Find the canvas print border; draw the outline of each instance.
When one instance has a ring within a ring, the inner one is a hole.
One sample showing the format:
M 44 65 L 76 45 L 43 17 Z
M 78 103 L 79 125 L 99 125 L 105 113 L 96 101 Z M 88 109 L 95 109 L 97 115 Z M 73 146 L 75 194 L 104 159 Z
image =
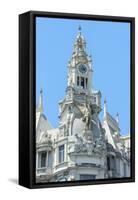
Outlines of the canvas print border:
M 30 11 L 19 16 L 19 32 L 20 36 L 19 41 L 19 94 L 19 184 L 31 188 L 52 187 L 65 186 L 97 184 L 116 183 L 133 182 L 135 179 L 135 114 L 135 82 L 134 77 L 135 69 L 134 65 L 135 65 L 135 18 L 125 17 L 102 16 L 90 15 L 78 14 L 60 13 L 40 12 L 34 11 Z M 36 59 L 35 42 L 36 35 L 35 18 L 39 16 L 40 17 L 45 17 L 71 19 L 77 19 L 92 20 L 125 22 L 129 22 L 131 26 L 131 88 L 131 97 L 130 95 L 131 103 L 131 150 L 132 154 L 131 159 L 131 178 L 111 179 L 101 179 L 90 181 L 89 180 L 83 181 L 77 181 L 50 183 L 35 183 L 35 162 L 36 158 L 35 153 L 35 107 L 36 103 L 35 94 L 36 79 L 35 81 L 36 74 L 35 69 L 35 57 Z

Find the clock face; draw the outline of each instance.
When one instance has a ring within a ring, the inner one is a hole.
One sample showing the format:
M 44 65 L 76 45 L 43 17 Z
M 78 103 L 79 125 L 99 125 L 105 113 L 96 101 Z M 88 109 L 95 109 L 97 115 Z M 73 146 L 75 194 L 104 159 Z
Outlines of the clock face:
M 86 73 L 87 69 L 85 65 L 84 64 L 80 64 L 78 68 L 80 73 Z

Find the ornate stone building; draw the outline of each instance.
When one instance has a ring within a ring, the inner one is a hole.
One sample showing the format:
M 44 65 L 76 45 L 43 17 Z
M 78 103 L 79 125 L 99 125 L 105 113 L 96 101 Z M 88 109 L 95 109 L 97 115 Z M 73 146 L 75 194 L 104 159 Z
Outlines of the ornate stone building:
M 51 126 L 43 112 L 43 95 L 41 89 L 39 102 L 36 111 L 36 181 L 40 182 L 71 181 L 80 180 L 113 178 L 122 177 L 130 177 L 130 136 L 122 137 L 120 132 L 118 114 L 115 120 L 106 110 L 106 99 L 104 102 L 104 117 L 103 122 L 100 121 L 99 114 L 102 110 L 101 105 L 101 92 L 93 88 L 92 79 L 93 73 L 93 69 L 91 57 L 86 52 L 86 42 L 81 33 L 81 27 L 79 30 L 76 40 L 74 44 L 72 56 L 68 64 L 68 80 L 65 98 L 59 102 L 59 126 L 55 129 Z

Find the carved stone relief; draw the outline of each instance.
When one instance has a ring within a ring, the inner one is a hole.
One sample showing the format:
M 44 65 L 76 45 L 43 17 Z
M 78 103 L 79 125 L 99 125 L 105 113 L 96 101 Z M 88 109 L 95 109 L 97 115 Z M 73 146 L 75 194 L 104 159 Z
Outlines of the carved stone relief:
M 106 146 L 104 140 L 103 142 L 101 138 L 100 140 L 100 138 L 95 141 L 89 140 L 87 140 L 77 134 L 75 135 L 76 139 L 75 143 L 70 144 L 68 148 L 68 153 L 88 153 L 86 154 L 91 155 L 95 152 L 96 153 L 102 154 L 106 149 Z

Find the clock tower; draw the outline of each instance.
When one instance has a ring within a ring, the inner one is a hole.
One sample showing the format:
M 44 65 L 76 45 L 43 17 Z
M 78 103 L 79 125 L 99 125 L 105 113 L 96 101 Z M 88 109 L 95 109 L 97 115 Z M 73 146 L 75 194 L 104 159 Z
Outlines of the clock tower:
M 81 27 L 79 27 L 77 36 L 75 42 L 73 46 L 73 52 L 71 58 L 68 63 L 68 79 L 65 99 L 59 102 L 59 118 L 60 120 L 59 125 L 59 129 L 64 127 L 64 131 L 68 135 L 74 135 L 78 133 L 78 131 L 81 135 L 85 133 L 83 132 L 88 132 L 92 135 L 92 128 L 96 129 L 95 133 L 99 136 L 100 133 L 99 128 L 99 120 L 98 115 L 101 110 L 101 95 L 100 91 L 95 91 L 92 85 L 92 63 L 91 56 L 89 56 L 86 52 L 86 41 L 84 37 L 81 32 Z
M 68 64 L 68 86 L 70 86 L 74 88 L 77 93 L 81 93 L 87 94 L 87 95 L 91 93 L 92 85 L 91 81 L 92 75 L 92 69 L 91 60 L 91 56 L 88 56 L 86 52 L 86 42 L 84 37 L 82 36 L 81 31 L 81 27 L 79 27 L 79 31 L 74 44 L 72 56 Z

